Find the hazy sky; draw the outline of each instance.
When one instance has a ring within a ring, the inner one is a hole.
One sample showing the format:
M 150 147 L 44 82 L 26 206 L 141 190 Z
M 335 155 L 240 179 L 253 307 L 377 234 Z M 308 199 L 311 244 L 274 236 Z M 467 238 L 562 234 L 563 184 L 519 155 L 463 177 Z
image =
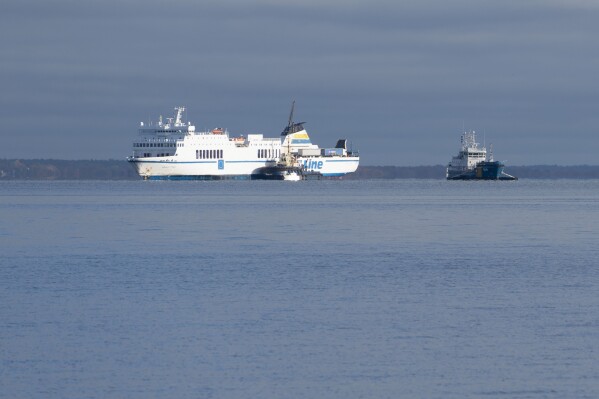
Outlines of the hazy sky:
M 119 0 L 85 1 L 4 0 L 0 2 L 0 101 L 1 135 L 0 158 L 122 159 L 128 155 L 140 121 L 169 116 L 176 105 L 186 105 L 189 118 L 198 128 L 226 127 L 233 134 L 261 133 L 277 137 L 286 124 L 291 100 L 296 99 L 296 120 L 304 121 L 314 143 L 333 147 L 337 138 L 348 137 L 361 153 L 363 165 L 397 165 L 446 164 L 457 151 L 462 127 L 473 129 L 494 145 L 495 158 L 513 165 L 544 164 L 599 164 L 599 2 L 590 0 L 494 1 L 437 0 L 389 1 L 306 0 L 278 1 Z

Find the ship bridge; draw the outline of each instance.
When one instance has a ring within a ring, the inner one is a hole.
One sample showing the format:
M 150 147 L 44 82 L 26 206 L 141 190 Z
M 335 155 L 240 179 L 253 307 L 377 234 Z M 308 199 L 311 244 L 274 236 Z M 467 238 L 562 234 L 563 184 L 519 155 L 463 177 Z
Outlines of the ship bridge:
M 164 124 L 162 115 L 160 115 L 158 122 L 155 123 L 149 122 L 147 126 L 142 121 L 140 124 L 139 135 L 155 135 L 164 136 L 174 134 L 190 134 L 195 132 L 195 126 L 189 122 L 183 122 L 183 113 L 186 108 L 181 106 L 173 108 L 176 112 L 175 116 L 173 117 L 166 118 L 167 122 Z

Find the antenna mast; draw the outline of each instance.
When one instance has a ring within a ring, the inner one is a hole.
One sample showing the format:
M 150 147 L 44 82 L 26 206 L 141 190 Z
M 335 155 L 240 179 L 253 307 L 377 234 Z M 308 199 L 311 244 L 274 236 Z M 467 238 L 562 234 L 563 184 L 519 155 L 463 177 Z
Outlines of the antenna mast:
M 285 139 L 287 142 L 287 152 L 285 160 L 286 161 L 286 165 L 289 167 L 293 165 L 293 160 L 291 156 L 291 151 L 290 147 L 291 139 L 290 135 L 291 136 L 293 132 L 293 116 L 294 112 L 295 100 L 293 100 L 291 109 L 289 117 L 288 126 L 285 130 L 284 133 L 286 135 Z
M 291 109 L 288 124 L 288 126 L 290 129 L 293 123 L 293 116 L 294 112 L 295 100 L 293 100 Z

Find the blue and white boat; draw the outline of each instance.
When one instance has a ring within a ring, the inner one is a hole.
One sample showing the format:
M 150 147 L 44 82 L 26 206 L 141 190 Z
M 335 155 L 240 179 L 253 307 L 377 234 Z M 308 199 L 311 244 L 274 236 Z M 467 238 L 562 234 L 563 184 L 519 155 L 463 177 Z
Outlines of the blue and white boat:
M 335 148 L 321 148 L 311 142 L 309 135 L 303 126 L 305 122 L 295 123 L 292 119 L 294 106 L 288 124 L 282 134 L 282 138 L 267 138 L 260 134 L 252 134 L 233 136 L 225 129 L 217 128 L 210 131 L 198 132 L 192 123 L 184 121 L 183 116 L 186 107 L 175 107 L 176 115 L 164 122 L 161 116 L 157 123 L 146 125 L 141 121 L 138 135 L 133 144 L 133 154 L 126 159 L 133 165 L 140 176 L 145 179 L 158 179 L 181 180 L 191 179 L 206 180 L 231 179 L 267 179 L 298 180 L 308 176 L 342 176 L 356 171 L 359 164 L 359 154 L 348 148 L 346 139 L 339 139 Z
M 505 165 L 501 162 L 493 160 L 492 150 L 488 159 L 487 156 L 487 151 L 485 146 L 481 146 L 476 141 L 476 136 L 474 131 L 469 132 L 464 132 L 461 137 L 461 147 L 458 155 L 453 157 L 446 170 L 446 178 L 449 180 L 517 180 L 517 178 L 504 172 Z

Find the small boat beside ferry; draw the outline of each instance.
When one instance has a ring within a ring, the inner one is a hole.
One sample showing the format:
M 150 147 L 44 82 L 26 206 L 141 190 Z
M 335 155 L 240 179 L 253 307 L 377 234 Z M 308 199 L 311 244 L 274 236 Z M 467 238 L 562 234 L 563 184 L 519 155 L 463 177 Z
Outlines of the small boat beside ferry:
M 474 131 L 470 131 L 462 133 L 461 140 L 461 147 L 458 155 L 453 157 L 449 163 L 446 170 L 446 176 L 447 180 L 517 180 L 517 178 L 508 174 L 504 171 L 505 165 L 501 162 L 494 160 L 492 150 L 487 158 L 487 151 L 485 146 L 481 146 L 476 141 L 476 135 Z
M 183 116 L 186 107 L 175 107 L 176 115 L 163 122 L 162 117 L 154 124 L 145 125 L 141 121 L 137 139 L 133 142 L 133 153 L 127 159 L 143 179 L 176 180 L 264 179 L 287 180 L 302 180 L 306 178 L 339 177 L 356 171 L 359 165 L 359 154 L 348 147 L 348 139 L 339 139 L 334 148 L 322 148 L 312 143 L 303 122 L 293 122 L 294 101 L 288 124 L 281 134 L 282 138 L 267 138 L 260 134 L 249 134 L 232 137 L 226 129 L 217 128 L 199 133 L 191 122 L 185 122 Z

